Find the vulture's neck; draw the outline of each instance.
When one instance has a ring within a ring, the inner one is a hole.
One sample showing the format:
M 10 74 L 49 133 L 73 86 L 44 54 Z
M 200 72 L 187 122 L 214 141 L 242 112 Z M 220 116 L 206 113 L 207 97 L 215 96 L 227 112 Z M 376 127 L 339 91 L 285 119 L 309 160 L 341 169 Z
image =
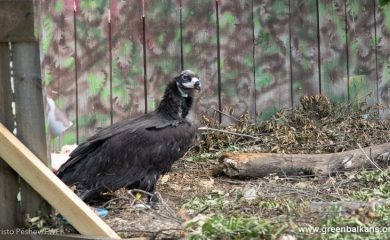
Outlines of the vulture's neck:
M 182 94 L 179 90 L 177 86 L 175 81 L 172 81 L 167 87 L 164 94 L 163 98 L 160 103 L 156 111 L 164 115 L 169 118 L 171 118 L 177 120 L 184 119 L 188 114 L 192 104 L 192 97 L 190 93 L 186 97 L 182 96 Z

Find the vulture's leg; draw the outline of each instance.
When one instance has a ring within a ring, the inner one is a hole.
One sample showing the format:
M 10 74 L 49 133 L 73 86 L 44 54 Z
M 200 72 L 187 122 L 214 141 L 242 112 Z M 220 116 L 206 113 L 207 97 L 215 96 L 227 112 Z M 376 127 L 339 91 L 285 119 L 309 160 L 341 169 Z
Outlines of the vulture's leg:
M 148 187 L 148 192 L 152 194 L 153 195 L 149 195 L 148 199 L 151 204 L 155 204 L 159 202 L 158 196 L 155 194 L 157 182 L 159 178 L 159 175 L 154 175 L 152 179 L 149 181 L 151 181 Z
M 91 200 L 100 196 L 100 191 L 97 189 L 93 189 L 89 190 L 86 190 L 80 193 L 79 196 L 83 201 L 88 202 Z

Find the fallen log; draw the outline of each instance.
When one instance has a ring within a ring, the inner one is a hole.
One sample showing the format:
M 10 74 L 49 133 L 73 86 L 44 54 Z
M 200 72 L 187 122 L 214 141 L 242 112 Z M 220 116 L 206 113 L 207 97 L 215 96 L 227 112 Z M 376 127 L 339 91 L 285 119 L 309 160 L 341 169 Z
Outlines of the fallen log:
M 331 175 L 338 172 L 349 171 L 370 166 L 373 167 L 388 165 L 390 157 L 390 143 L 387 143 L 365 148 L 361 148 L 349 151 L 327 154 L 287 154 L 265 153 L 227 153 L 220 157 L 219 162 L 218 170 L 231 177 L 263 177 L 272 174 L 280 176 L 315 175 L 319 176 L 324 175 Z

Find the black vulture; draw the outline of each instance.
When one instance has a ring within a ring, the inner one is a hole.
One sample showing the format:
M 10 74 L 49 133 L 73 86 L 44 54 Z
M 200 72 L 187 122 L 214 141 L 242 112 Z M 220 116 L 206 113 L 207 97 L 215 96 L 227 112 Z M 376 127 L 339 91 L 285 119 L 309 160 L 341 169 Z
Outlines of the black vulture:
M 194 143 L 197 127 L 186 118 L 192 105 L 195 90 L 200 90 L 201 83 L 198 76 L 189 70 L 185 70 L 168 83 L 163 97 L 157 109 L 137 118 L 124 120 L 100 130 L 96 134 L 80 145 L 71 153 L 68 161 L 61 166 L 56 175 L 68 186 L 75 186 L 79 197 L 87 202 L 95 199 L 102 193 L 116 190 L 120 188 L 140 189 L 154 194 L 156 187 L 156 183 L 160 176 L 168 172 L 174 162 L 183 156 Z

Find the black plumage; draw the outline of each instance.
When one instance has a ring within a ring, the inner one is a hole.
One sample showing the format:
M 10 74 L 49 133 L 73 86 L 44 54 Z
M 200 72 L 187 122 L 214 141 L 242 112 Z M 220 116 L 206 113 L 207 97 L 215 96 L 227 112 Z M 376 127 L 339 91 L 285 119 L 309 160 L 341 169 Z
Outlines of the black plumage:
M 60 167 L 57 173 L 58 177 L 66 184 L 70 186 L 76 186 L 79 196 L 84 200 L 88 201 L 98 197 L 101 193 L 118 189 L 124 187 L 130 189 L 140 189 L 154 193 L 158 178 L 169 171 L 173 163 L 185 154 L 195 141 L 196 127 L 192 124 L 186 118 L 192 105 L 194 89 L 200 90 L 200 80 L 193 72 L 186 70 L 181 73 L 168 84 L 161 102 L 156 110 L 134 119 L 130 119 L 119 122 L 101 130 L 76 148 L 70 155 L 70 159 Z

